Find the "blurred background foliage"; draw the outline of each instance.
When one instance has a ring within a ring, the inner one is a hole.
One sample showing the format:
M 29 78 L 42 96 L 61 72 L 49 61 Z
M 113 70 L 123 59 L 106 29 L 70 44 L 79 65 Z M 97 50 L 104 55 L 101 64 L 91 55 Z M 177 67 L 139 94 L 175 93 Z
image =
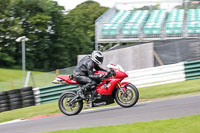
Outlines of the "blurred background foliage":
M 30 39 L 26 43 L 26 68 L 30 70 L 49 71 L 61 68 L 65 68 L 71 66 L 76 65 L 77 59 L 77 54 L 86 54 L 90 53 L 94 49 L 95 43 L 95 20 L 103 13 L 108 9 L 106 7 L 102 7 L 96 2 L 91 1 L 87 1 L 79 5 L 74 9 L 69 12 L 65 12 L 64 7 L 58 5 L 57 2 L 50 0 L 0 0 L 0 68 L 9 68 L 20 69 L 22 64 L 21 59 L 22 52 L 21 47 L 21 42 L 16 42 L 17 37 L 25 36 Z

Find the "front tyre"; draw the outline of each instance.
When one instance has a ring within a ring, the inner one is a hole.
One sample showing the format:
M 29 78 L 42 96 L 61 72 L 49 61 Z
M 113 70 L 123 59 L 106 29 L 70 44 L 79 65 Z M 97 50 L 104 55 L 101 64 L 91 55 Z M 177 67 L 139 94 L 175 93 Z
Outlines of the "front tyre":
M 74 103 L 73 104 L 69 104 L 69 103 L 76 95 L 76 93 L 74 92 L 64 92 L 60 97 L 58 103 L 60 111 L 66 115 L 71 116 L 71 115 L 75 115 L 79 113 L 80 113 L 81 109 L 82 111 L 83 106 L 83 102 L 82 100 Z
M 139 93 L 137 88 L 132 84 L 129 84 L 125 85 L 126 90 L 126 94 L 127 95 L 123 94 L 123 92 L 119 89 L 118 88 L 115 94 L 115 99 L 117 103 L 121 106 L 126 108 L 134 106 L 137 102 L 139 98 Z

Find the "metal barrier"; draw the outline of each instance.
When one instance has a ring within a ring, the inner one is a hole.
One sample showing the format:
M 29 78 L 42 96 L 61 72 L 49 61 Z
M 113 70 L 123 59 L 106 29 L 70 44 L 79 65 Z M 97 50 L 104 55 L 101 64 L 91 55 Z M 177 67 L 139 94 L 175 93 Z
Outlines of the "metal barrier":
M 198 60 L 194 61 L 182 62 L 176 64 L 168 65 L 143 69 L 130 71 L 127 72 L 129 76 L 125 81 L 131 82 L 132 83 L 138 87 L 145 87 L 163 84 L 170 83 L 178 82 L 188 80 L 196 79 L 200 79 L 200 60 Z
M 182 62 L 179 63 L 170 65 L 166 65 L 162 66 L 149 68 L 137 70 L 129 71 L 127 72 L 129 76 L 125 81 L 131 82 L 133 84 L 140 88 L 141 87 L 145 87 L 157 85 L 169 83 L 171 83 L 183 81 L 185 80 L 184 65 L 184 63 Z
M 200 60 L 198 60 L 196 61 L 184 62 L 185 70 L 186 80 L 199 79 L 200 77 Z
M 56 85 L 44 87 L 39 88 L 35 88 L 33 89 L 35 97 L 35 101 L 36 105 L 43 104 L 51 102 L 58 100 L 59 96 L 64 92 L 68 90 L 76 90 L 80 88 L 75 85 L 71 85 L 65 84 L 67 85 Z

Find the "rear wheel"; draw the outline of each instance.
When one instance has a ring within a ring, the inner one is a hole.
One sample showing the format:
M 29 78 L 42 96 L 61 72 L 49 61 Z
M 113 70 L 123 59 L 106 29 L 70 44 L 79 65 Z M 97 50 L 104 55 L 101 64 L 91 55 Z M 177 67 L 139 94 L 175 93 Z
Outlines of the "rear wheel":
M 115 99 L 118 104 L 123 107 L 130 107 L 134 106 L 137 102 L 139 98 L 139 93 L 136 87 L 132 84 L 128 84 L 125 86 L 126 90 L 126 95 L 124 94 L 123 93 L 120 89 L 117 90 L 115 94 Z
M 60 97 L 58 103 L 60 111 L 66 115 L 71 116 L 71 115 L 75 115 L 79 113 L 80 113 L 81 109 L 82 111 L 83 106 L 83 102 L 82 100 L 74 103 L 73 104 L 69 104 L 69 103 L 76 95 L 76 93 L 72 92 L 64 92 Z

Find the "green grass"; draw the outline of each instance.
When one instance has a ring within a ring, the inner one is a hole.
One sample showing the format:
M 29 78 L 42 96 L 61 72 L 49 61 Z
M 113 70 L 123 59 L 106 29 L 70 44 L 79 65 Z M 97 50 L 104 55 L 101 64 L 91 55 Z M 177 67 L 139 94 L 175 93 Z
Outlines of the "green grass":
M 0 91 L 6 91 L 11 89 L 15 89 L 22 88 L 24 84 L 25 79 L 23 77 L 23 71 L 21 70 L 8 69 L 4 69 L 0 68 Z M 35 87 L 48 86 L 53 84 L 51 82 L 54 78 L 55 80 L 55 73 L 46 73 L 42 72 L 32 71 L 32 76 L 30 79 L 29 84 L 31 86 L 33 86 L 34 85 L 32 79 L 32 78 L 33 76 L 34 81 L 36 85 Z M 26 77 L 27 72 L 26 70 L 25 75 Z
M 175 96 L 183 94 L 198 93 L 200 93 L 200 79 L 196 79 L 198 80 L 192 80 L 181 82 L 169 84 L 162 85 L 149 87 L 143 88 L 139 88 L 140 98 L 141 101 L 146 100 L 157 98 L 161 98 L 171 96 Z M 0 113 L 0 123 L 3 122 L 4 122 L 17 119 L 23 119 L 41 115 L 48 115 L 53 114 L 60 113 L 59 109 L 58 108 L 57 102 L 55 103 L 50 103 L 37 106 L 36 106 L 9 111 Z
M 13 110 L 0 113 L 0 123 L 13 120 L 18 119 L 24 119 L 33 117 L 43 115 L 48 115 L 53 114 L 60 113 L 59 109 L 57 105 L 57 102 L 53 102 L 55 103 L 51 103 L 35 106 L 29 107 Z
M 23 77 L 23 73 L 22 70 L 7 69 L 0 68 L 0 76 L 1 74 L 0 78 L 0 82 L 7 82 L 7 81 L 19 79 Z M 41 72 L 32 72 L 35 74 L 41 74 Z
M 66 130 L 50 132 L 48 133 L 94 133 L 95 130 L 95 133 L 200 133 L 200 115 L 194 115 L 192 116 L 185 117 L 179 118 L 166 120 L 162 120 L 149 122 L 142 122 L 131 124 L 120 125 L 112 126 L 105 126 L 99 127 L 85 128 L 74 130 Z
M 191 93 L 198 92 L 200 92 L 200 79 L 195 79 L 197 80 L 191 80 L 180 82 L 168 84 L 161 85 L 148 87 L 142 88 L 139 89 L 140 95 L 140 99 L 148 99 L 164 97 L 168 96 L 172 96 Z
M 23 77 L 23 74 L 21 70 L 6 69 L 4 69 L 0 68 L 0 76 L 1 74 L 0 78 L 0 82 L 11 82 L 13 80 L 19 79 Z

